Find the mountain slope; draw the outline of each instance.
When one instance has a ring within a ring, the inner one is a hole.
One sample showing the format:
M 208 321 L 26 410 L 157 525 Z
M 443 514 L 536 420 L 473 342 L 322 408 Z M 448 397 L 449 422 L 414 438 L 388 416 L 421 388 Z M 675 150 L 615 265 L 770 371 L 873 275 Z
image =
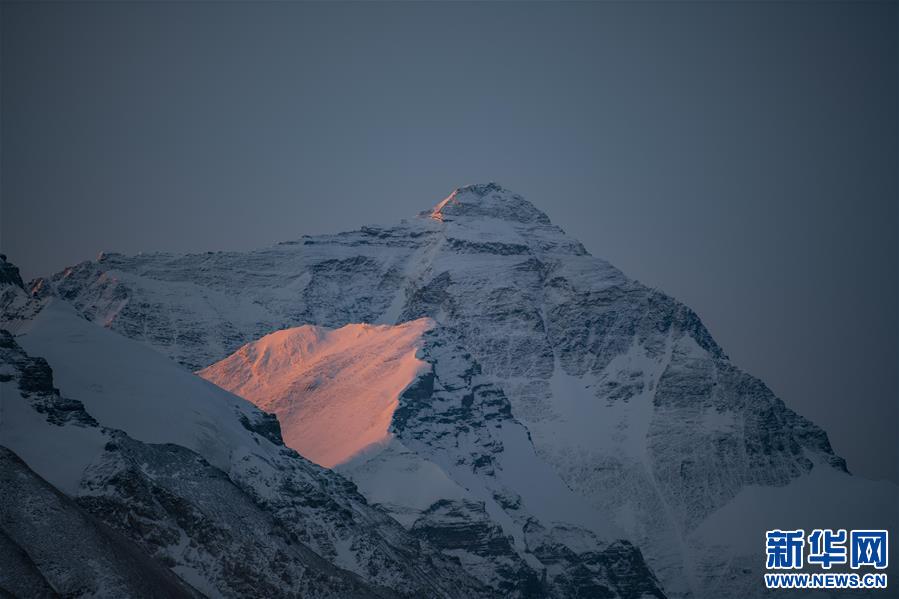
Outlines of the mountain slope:
M 678 596 L 701 595 L 725 579 L 758 593 L 759 557 L 734 537 L 727 543 L 713 542 L 703 532 L 718 514 L 731 513 L 726 529 L 745 533 L 738 515 L 727 508 L 757 490 L 779 491 L 785 502 L 830 505 L 831 518 L 817 526 L 838 526 L 851 515 L 830 500 L 851 492 L 870 497 L 871 505 L 897 505 L 896 486 L 871 485 L 847 473 L 844 461 L 834 453 L 823 430 L 790 410 L 762 383 L 733 365 L 693 312 L 675 300 L 630 279 L 603 260 L 594 258 L 529 202 L 493 183 L 460 188 L 436 207 L 396 226 L 310 237 L 254 252 L 189 255 L 154 254 L 128 257 L 111 253 L 35 283 L 35 294 L 61 296 L 87 318 L 153 347 L 192 369 L 204 368 L 273 330 L 302 325 L 337 327 L 353 323 L 400 323 L 427 317 L 435 323 L 435 332 L 470 356 L 484 379 L 501 392 L 517 425 L 526 430 L 538 459 L 612 526 L 622 530 L 642 551 L 668 593 Z M 823 500 L 806 494 L 810 478 L 825 480 L 830 491 Z M 871 527 L 884 528 L 896 520 L 895 509 L 883 514 L 868 513 Z M 428 446 L 441 441 L 424 421 L 417 429 Z M 470 447 L 471 457 L 489 452 L 489 436 Z M 755 525 L 782 526 L 772 510 Z M 481 485 L 486 477 L 468 460 L 469 474 Z M 405 413 L 401 399 L 392 425 Z M 425 404 L 435 393 L 425 388 Z M 763 540 L 762 527 L 751 534 Z

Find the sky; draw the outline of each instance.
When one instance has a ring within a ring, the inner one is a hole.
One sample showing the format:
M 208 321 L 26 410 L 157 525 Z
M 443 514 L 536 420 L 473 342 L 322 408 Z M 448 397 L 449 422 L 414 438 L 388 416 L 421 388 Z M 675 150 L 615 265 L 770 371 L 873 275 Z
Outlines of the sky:
M 737 365 L 764 380 L 787 404 L 823 427 L 853 473 L 899 481 L 899 58 L 899 4 L 893 2 L 575 3 L 5 3 L 0 6 L 0 248 L 30 279 L 106 252 L 246 250 L 301 236 L 397 222 L 435 204 L 458 185 L 494 180 L 528 198 L 594 254 L 691 306 Z

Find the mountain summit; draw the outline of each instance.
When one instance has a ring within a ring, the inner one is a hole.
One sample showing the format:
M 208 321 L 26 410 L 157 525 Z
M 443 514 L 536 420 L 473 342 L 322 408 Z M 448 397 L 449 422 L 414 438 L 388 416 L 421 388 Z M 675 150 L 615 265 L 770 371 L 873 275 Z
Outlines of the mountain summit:
M 524 223 L 551 224 L 549 218 L 521 196 L 506 189 L 494 182 L 484 184 L 475 184 L 458 188 L 426 214 L 435 219 L 441 221 L 457 217 L 487 217 Z
M 761 596 L 764 530 L 784 527 L 881 528 L 895 526 L 896 486 L 852 477 L 823 430 L 790 409 L 762 382 L 733 364 L 692 310 L 663 293 L 640 284 L 586 250 L 523 197 L 490 183 L 459 188 L 432 210 L 399 225 L 303 238 L 258 251 L 193 254 L 105 255 L 101 260 L 79 264 L 43 281 L 40 289 L 69 303 L 81 316 L 151 348 L 258 403 L 273 401 L 299 424 L 316 401 L 317 374 L 346 372 L 347 352 L 328 353 L 311 345 L 286 372 L 272 362 L 241 361 L 239 355 L 275 345 L 260 339 L 276 331 L 313 325 L 321 336 L 341 339 L 363 325 L 379 325 L 388 339 L 398 334 L 390 328 L 427 318 L 430 327 L 411 342 L 419 362 L 408 386 L 384 405 L 392 409 L 387 437 L 336 468 L 409 531 L 453 557 L 497 596 L 542 597 L 667 595 L 674 597 Z M 275 397 L 261 398 L 251 391 L 270 381 L 278 382 Z M 355 385 L 353 401 L 366 401 L 365 385 Z M 375 362 L 393 354 L 388 351 L 368 357 Z

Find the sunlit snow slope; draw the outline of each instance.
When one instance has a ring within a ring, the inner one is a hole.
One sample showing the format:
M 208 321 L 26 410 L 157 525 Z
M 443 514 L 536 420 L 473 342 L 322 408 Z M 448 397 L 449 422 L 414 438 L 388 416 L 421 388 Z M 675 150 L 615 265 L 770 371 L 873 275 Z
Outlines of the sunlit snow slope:
M 351 324 L 335 330 L 314 326 L 304 326 L 278 331 L 246 345 L 227 358 L 199 372 L 200 376 L 251 401 L 261 408 L 278 416 L 286 444 L 314 462 L 326 467 L 332 467 L 345 462 L 369 446 L 387 441 L 390 436 L 388 430 L 401 393 L 427 365 L 416 357 L 422 334 L 432 326 L 430 319 L 419 319 L 398 326 L 383 325 Z

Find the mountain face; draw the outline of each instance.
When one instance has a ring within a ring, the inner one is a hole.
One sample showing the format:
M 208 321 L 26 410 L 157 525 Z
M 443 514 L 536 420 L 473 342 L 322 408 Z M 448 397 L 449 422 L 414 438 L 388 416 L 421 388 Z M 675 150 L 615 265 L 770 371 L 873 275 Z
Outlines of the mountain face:
M 677 597 L 762 596 L 763 530 L 783 527 L 884 528 L 896 525 L 896 486 L 851 477 L 821 429 L 789 409 L 760 381 L 734 366 L 691 310 L 662 293 L 639 284 L 588 252 L 522 197 L 491 183 L 459 188 L 437 206 L 395 226 L 303 238 L 258 251 L 125 256 L 110 253 L 31 284 L 35 300 L 61 299 L 86 319 L 151 348 L 278 413 L 293 411 L 292 422 L 302 422 L 315 404 L 318 372 L 342 372 L 343 351 L 329 354 L 313 343 L 288 366 L 240 372 L 238 357 L 250 358 L 270 332 L 312 326 L 283 334 L 287 338 L 343 336 L 342 327 L 430 322 L 413 343 L 420 366 L 396 399 L 382 404 L 393 412 L 385 435 L 379 420 L 377 444 L 355 448 L 332 464 L 411 534 L 451 556 L 493 593 L 544 596 L 658 596 L 654 575 L 667 595 Z M 28 307 L 12 303 L 9 322 L 33 320 Z M 72 356 L 49 356 L 54 344 L 46 342 L 37 354 L 62 367 Z M 273 366 L 291 350 L 270 353 Z M 264 399 L 252 389 L 274 391 Z M 93 393 L 86 378 L 81 391 Z

